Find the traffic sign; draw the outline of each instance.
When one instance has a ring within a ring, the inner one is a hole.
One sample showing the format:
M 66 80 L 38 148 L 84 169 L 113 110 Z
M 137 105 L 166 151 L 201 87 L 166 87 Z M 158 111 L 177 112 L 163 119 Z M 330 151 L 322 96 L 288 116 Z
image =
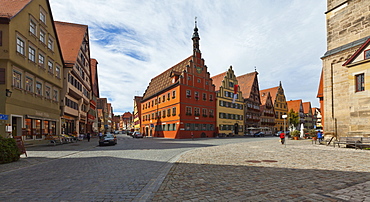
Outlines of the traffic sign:
M 0 114 L 0 120 L 8 120 L 8 115 Z

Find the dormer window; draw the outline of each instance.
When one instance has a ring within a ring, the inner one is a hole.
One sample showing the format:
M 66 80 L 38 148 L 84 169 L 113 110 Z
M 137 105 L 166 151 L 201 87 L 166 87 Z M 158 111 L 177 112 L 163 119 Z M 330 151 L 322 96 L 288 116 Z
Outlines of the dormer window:
M 365 57 L 364 59 L 370 59 L 370 50 L 366 50 L 364 53 Z

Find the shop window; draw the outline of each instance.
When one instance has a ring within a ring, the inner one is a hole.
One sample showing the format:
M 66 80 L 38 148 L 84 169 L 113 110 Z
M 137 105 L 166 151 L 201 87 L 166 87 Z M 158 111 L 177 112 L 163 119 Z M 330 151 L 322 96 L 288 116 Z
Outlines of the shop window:
M 26 137 L 24 137 L 28 140 L 33 139 L 32 130 L 33 126 L 32 123 L 32 119 L 26 118 L 25 121 L 25 133 Z
M 35 130 L 34 136 L 35 134 L 36 139 L 42 139 L 41 122 L 42 124 L 41 120 L 37 119 L 35 121 L 35 125 L 34 132 Z

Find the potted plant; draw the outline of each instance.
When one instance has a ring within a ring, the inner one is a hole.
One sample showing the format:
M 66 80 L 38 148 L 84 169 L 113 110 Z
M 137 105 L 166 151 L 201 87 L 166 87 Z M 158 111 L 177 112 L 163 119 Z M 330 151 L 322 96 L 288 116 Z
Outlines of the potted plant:
M 317 140 L 317 132 L 316 131 L 312 129 L 312 130 L 309 131 L 310 136 L 313 140 Z
M 291 132 L 291 136 L 292 136 L 294 140 L 298 140 L 300 135 L 300 131 L 296 130 L 295 130 Z

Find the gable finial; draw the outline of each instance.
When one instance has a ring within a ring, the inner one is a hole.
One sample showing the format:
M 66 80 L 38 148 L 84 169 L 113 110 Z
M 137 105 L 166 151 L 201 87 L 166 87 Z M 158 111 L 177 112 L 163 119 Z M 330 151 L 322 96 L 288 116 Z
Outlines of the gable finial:
M 256 67 L 255 65 L 255 72 L 257 72 Z
M 195 27 L 197 27 L 197 17 L 195 17 Z

